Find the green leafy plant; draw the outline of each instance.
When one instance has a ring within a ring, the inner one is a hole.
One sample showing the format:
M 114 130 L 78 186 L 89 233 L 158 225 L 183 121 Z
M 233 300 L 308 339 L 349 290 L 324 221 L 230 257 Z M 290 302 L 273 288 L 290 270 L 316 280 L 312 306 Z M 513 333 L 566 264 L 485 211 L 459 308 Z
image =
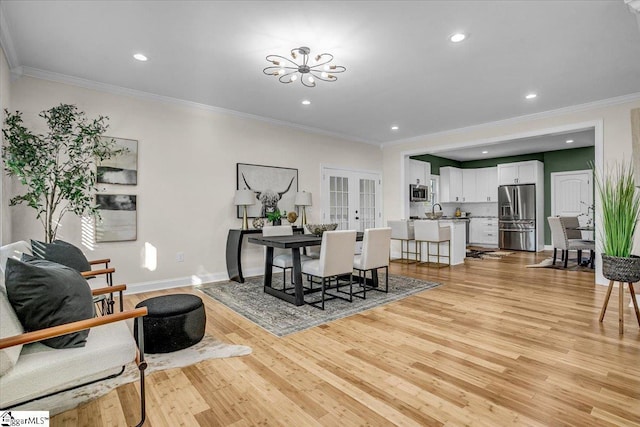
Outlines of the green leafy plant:
M 281 219 L 282 217 L 282 215 L 278 208 L 276 210 L 267 213 L 267 219 L 271 222 L 273 223 Z
M 633 238 L 637 223 L 640 218 L 640 195 L 636 192 L 633 169 L 631 164 L 617 164 L 601 175 L 595 173 L 595 179 L 602 206 L 602 221 L 600 234 L 603 244 L 603 251 L 606 255 L 618 257 L 630 257 L 633 245 Z
M 46 134 L 37 134 L 23 126 L 22 112 L 11 113 L 5 109 L 6 117 L 2 131 L 5 142 L 2 155 L 5 170 L 9 175 L 17 178 L 24 187 L 25 192 L 12 198 L 9 205 L 14 206 L 24 203 L 37 211 L 36 218 L 40 220 L 44 228 L 46 242 L 54 241 L 62 217 L 70 211 L 78 215 L 89 215 L 98 216 L 97 206 L 93 203 L 96 180 L 95 160 L 105 160 L 128 150 L 114 148 L 115 140 L 101 137 L 108 128 L 107 117 L 103 116 L 90 120 L 75 105 L 61 104 L 38 114 L 45 121 L 49 129 Z

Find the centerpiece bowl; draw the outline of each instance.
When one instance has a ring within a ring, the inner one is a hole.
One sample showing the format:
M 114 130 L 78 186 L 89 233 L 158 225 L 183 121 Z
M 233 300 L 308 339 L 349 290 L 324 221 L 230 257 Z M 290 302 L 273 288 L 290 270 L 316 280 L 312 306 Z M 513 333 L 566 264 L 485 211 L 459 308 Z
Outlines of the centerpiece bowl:
M 318 236 L 322 236 L 323 232 L 326 231 L 332 231 L 336 229 L 338 225 L 337 223 L 329 223 L 327 224 L 307 224 L 306 226 L 308 231 L 312 234 Z

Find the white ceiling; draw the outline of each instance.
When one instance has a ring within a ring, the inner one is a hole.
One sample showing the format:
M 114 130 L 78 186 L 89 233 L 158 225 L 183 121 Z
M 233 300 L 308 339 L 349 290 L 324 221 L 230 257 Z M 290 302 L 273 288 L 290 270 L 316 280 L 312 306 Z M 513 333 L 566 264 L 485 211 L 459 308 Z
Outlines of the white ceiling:
M 635 17 L 621 0 L 599 1 L 307 1 L 287 2 L 263 1 L 3 1 L 0 5 L 2 13 L 0 39 L 14 72 L 60 80 L 86 81 L 164 96 L 260 117 L 355 140 L 378 144 L 633 94 L 640 92 L 640 32 Z M 286 86 L 263 74 L 266 54 L 287 54 L 294 47 L 309 46 L 313 53 L 334 53 L 336 63 L 348 69 L 333 83 L 319 82 L 317 88 L 305 88 L 298 82 Z M 457 31 L 469 32 L 469 39 L 459 45 L 448 42 L 448 36 Z M 150 58 L 146 63 L 135 61 L 131 55 L 140 51 Z M 539 97 L 528 101 L 523 97 L 533 90 Z M 308 108 L 299 104 L 304 98 L 313 102 Z M 398 131 L 389 130 L 393 124 L 400 126 Z

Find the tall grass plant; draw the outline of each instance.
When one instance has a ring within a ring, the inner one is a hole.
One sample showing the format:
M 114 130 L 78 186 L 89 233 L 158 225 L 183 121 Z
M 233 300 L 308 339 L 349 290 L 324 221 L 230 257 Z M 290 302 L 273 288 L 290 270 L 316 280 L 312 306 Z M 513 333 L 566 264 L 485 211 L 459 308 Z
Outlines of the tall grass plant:
M 617 163 L 613 166 L 609 167 L 603 175 L 595 174 L 595 179 L 602 206 L 602 219 L 600 233 L 602 244 L 603 253 L 610 256 L 621 257 L 630 257 L 633 246 L 633 238 L 640 215 L 640 193 L 636 192 L 633 167 L 630 163 Z

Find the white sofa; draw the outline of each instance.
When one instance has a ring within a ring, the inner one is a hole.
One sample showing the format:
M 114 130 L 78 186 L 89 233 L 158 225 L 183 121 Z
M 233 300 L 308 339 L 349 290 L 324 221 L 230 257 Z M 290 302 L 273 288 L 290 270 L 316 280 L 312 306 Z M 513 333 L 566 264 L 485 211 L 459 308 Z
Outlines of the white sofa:
M 140 370 L 141 400 L 141 426 L 145 419 L 144 372 L 145 366 L 143 349 L 138 347 L 125 320 L 146 315 L 146 308 L 121 312 L 25 333 L 8 299 L 4 280 L 6 261 L 8 257 L 15 257 L 19 259 L 22 253 L 30 251 L 30 245 L 24 241 L 0 247 L 0 409 L 6 409 L 18 406 L 22 409 L 38 409 L 37 402 L 30 407 L 25 404 L 39 398 L 121 373 L 125 364 L 136 361 Z M 66 349 L 55 349 L 39 343 L 40 340 L 90 328 L 90 332 L 85 347 Z M 93 290 L 94 294 L 108 293 L 125 290 L 124 284 L 100 290 Z M 138 335 L 142 337 L 142 322 L 138 322 Z

